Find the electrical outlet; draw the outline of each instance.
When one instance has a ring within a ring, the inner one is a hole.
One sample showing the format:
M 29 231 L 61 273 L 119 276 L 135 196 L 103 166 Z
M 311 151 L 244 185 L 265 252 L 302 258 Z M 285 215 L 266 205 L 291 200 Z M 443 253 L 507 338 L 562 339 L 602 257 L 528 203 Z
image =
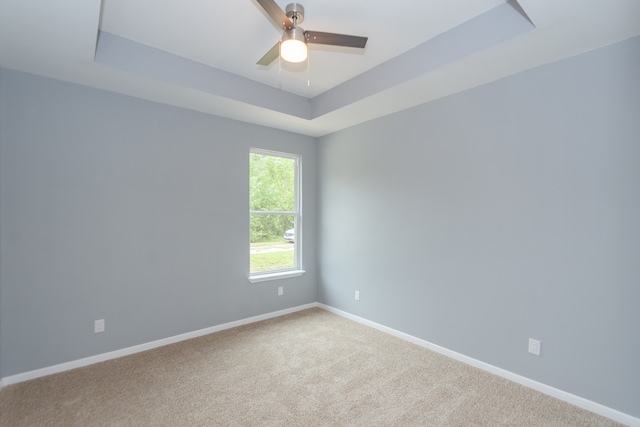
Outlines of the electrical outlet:
M 356 301 L 360 301 L 360 291 L 356 290 L 355 293 L 355 299 Z
M 529 341 L 529 346 L 528 350 L 530 354 L 531 353 L 535 355 L 540 356 L 541 348 L 541 341 L 530 338 Z
M 94 320 L 94 333 L 97 333 L 104 332 L 105 328 L 105 321 L 104 319 Z
M 283 286 L 279 286 L 281 287 L 278 287 L 278 296 L 282 296 L 283 294 Z

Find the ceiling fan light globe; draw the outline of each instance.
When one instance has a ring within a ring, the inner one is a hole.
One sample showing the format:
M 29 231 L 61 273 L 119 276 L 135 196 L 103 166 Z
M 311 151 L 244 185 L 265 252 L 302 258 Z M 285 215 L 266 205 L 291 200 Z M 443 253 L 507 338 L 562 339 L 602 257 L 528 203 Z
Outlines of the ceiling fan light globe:
M 283 41 L 281 45 L 281 55 L 282 59 L 288 62 L 294 63 L 298 63 L 304 61 L 307 57 L 307 47 L 306 43 L 298 40 L 288 39 L 290 40 Z
M 283 60 L 294 63 L 298 63 L 304 61 L 307 57 L 307 45 L 304 30 L 300 27 L 294 27 L 284 31 L 280 48 L 280 54 Z

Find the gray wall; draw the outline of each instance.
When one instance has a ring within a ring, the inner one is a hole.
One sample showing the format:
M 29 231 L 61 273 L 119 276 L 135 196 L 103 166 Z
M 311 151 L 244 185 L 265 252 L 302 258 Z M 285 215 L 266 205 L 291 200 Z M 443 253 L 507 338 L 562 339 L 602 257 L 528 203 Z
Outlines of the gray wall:
M 2 247 L 1 240 L 2 242 L 1 234 L 2 212 L 1 205 L 2 207 L 2 180 L 0 175 L 0 381 L 2 378 L 2 354 L 3 356 L 2 347 L 2 333 L 3 325 L 1 312 L 2 302 L 2 293 L 3 295 L 2 286 Z M 4 114 L 4 104 L 2 101 L 2 90 L 4 75 L 1 68 L 0 71 L 0 146 L 1 148 L 3 122 L 2 118 Z M 0 164 L 1 162 L 1 150 L 0 148 Z
M 320 138 L 319 147 L 313 138 L 241 123 L 16 72 L 0 69 L 0 376 L 4 377 L 317 300 L 508 370 L 639 417 L 640 375 L 636 365 L 640 357 L 640 152 L 640 37 Z M 306 276 L 251 285 L 248 281 L 248 153 L 251 146 L 303 154 Z M 542 339 L 542 358 L 526 352 L 528 337 Z M 106 318 L 106 333 L 93 335 L 93 319 Z M 285 296 L 275 296 L 278 285 L 285 285 Z M 360 303 L 352 298 L 355 289 L 362 292 Z M 319 218 L 318 240 L 313 226 Z
M 0 69 L 0 206 L 1 296 L 0 308 L 2 377 L 156 340 L 195 330 L 316 301 L 316 139 L 255 126 L 17 72 Z M 248 159 L 250 146 L 302 154 L 305 229 L 304 266 L 308 273 L 297 278 L 254 284 L 248 283 Z M 106 318 L 106 332 L 93 334 L 93 320 Z M 285 296 L 277 297 L 277 286 L 285 285 Z
M 321 302 L 560 389 L 638 417 L 640 413 L 640 187 L 640 37 L 542 67 L 321 138 L 319 149 L 319 298 Z M 542 358 L 526 352 L 529 337 L 542 340 Z M 361 302 L 354 301 L 354 290 L 361 290 Z

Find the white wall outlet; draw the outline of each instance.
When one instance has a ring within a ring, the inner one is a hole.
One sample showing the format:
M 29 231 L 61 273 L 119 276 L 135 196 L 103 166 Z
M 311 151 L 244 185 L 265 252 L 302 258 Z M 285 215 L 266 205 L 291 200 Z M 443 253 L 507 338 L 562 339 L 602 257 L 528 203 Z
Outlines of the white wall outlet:
M 283 294 L 283 286 L 279 286 L 281 287 L 278 287 L 278 296 L 282 296 Z
M 104 332 L 105 328 L 105 321 L 104 319 L 94 320 L 94 333 L 97 333 Z
M 531 353 L 535 355 L 540 356 L 541 348 L 541 341 L 530 338 L 529 341 L 529 345 L 528 349 L 529 353 Z
M 360 291 L 356 290 L 355 293 L 355 299 L 356 301 L 360 301 Z

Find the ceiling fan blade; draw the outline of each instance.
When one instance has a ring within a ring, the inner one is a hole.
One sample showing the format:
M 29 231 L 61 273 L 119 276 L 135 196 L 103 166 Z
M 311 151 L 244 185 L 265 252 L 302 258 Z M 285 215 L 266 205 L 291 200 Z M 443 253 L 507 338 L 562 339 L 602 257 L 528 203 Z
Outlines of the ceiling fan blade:
M 280 42 L 277 42 L 257 63 L 258 65 L 267 66 L 273 62 L 273 61 L 279 57 L 279 53 Z
M 292 28 L 294 27 L 293 23 L 282 10 L 275 2 L 274 0 L 256 0 L 260 5 L 267 13 L 271 18 L 275 24 L 282 28 Z
M 330 33 L 311 31 L 305 31 L 308 43 L 323 44 L 327 45 L 342 46 L 358 48 L 365 48 L 368 38 L 364 37 Z

